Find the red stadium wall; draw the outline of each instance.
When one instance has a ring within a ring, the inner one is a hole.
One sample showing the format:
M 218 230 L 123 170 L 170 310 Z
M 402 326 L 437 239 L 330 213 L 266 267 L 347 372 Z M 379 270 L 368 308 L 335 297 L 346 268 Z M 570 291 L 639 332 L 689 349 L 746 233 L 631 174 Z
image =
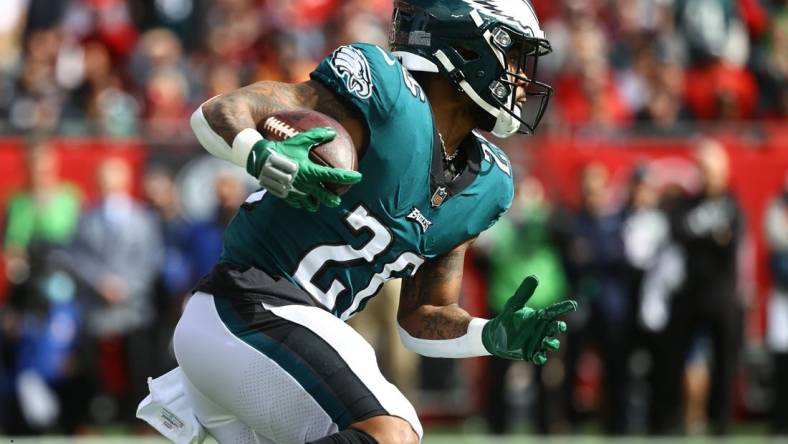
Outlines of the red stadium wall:
M 128 160 L 138 178 L 147 156 L 143 144 L 138 141 L 130 140 L 72 139 L 56 139 L 51 142 L 58 153 L 60 177 L 64 180 L 75 184 L 83 190 L 88 203 L 96 197 L 95 171 L 103 160 L 113 157 L 118 157 Z M 25 164 L 24 141 L 14 138 L 0 138 L 0 203 L 4 205 L 8 196 L 18 190 L 23 189 L 27 180 L 27 173 Z M 139 193 L 139 180 L 135 184 L 135 193 Z
M 135 179 L 134 190 L 135 195 L 140 195 L 140 180 L 147 155 L 147 151 L 142 143 L 132 140 L 76 139 L 53 139 L 53 144 L 58 153 L 60 177 L 65 181 L 75 184 L 83 191 L 86 205 L 90 205 L 97 197 L 97 189 L 95 181 L 95 173 L 100 163 L 107 158 L 118 157 L 125 159 L 132 167 Z M 17 191 L 24 189 L 27 179 L 27 173 L 24 146 L 24 141 L 16 138 L 0 138 L 0 218 L 4 227 L 6 203 L 8 197 Z M 4 261 L 0 260 L 0 302 L 5 298 L 7 284 Z

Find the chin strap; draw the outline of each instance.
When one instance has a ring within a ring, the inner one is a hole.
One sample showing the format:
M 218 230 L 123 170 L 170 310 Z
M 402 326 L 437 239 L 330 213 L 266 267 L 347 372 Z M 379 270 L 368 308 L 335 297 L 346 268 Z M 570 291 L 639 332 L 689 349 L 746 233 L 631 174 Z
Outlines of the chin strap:
M 463 74 L 454 65 L 446 54 L 442 50 L 438 50 L 434 54 L 448 74 L 450 79 L 479 106 L 485 111 L 494 117 L 496 120 L 492 133 L 497 137 L 506 138 L 511 136 L 517 132 L 520 127 L 519 123 L 513 116 L 497 107 L 490 104 L 481 97 L 465 79 Z

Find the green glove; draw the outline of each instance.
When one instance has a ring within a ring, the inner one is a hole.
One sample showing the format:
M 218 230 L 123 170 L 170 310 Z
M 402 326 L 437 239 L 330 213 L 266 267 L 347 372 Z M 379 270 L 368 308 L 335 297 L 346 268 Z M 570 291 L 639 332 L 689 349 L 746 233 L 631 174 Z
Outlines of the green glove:
M 507 302 L 502 313 L 487 323 L 482 330 L 482 340 L 485 347 L 491 354 L 503 358 L 517 360 L 527 360 L 538 365 L 544 365 L 547 360 L 546 350 L 559 350 L 560 342 L 555 336 L 568 330 L 566 324 L 555 318 L 577 309 L 577 303 L 571 300 L 559 302 L 544 309 L 531 309 L 525 305 L 534 292 L 538 284 L 538 280 L 533 276 L 527 276 L 514 295 Z
M 247 160 L 247 172 L 260 180 L 260 184 L 274 195 L 283 199 L 293 207 L 316 211 L 320 204 L 335 208 L 341 204 L 341 198 L 323 187 L 322 182 L 350 185 L 358 183 L 362 177 L 360 172 L 327 167 L 316 164 L 309 159 L 309 151 L 314 147 L 333 140 L 336 136 L 335 130 L 328 128 L 313 128 L 280 142 L 263 139 L 255 143 Z

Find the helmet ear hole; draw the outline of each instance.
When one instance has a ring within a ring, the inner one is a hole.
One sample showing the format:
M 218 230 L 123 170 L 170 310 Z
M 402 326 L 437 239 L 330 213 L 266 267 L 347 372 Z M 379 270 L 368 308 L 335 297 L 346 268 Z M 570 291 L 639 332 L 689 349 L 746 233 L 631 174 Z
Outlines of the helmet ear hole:
M 480 56 L 477 52 L 471 49 L 464 47 L 458 46 L 454 46 L 454 48 L 463 59 L 465 62 L 479 60 Z

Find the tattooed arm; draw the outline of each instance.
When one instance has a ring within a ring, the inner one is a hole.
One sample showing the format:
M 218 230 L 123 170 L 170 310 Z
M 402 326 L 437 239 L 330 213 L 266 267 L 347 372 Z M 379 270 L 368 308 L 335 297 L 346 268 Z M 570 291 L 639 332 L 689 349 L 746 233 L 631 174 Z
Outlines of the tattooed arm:
M 473 317 L 458 305 L 463 273 L 463 265 L 466 251 L 472 240 L 462 244 L 440 257 L 425 263 L 413 277 L 403 281 L 397 317 L 400 327 L 414 338 L 430 340 L 442 340 L 458 338 L 466 334 L 470 323 Z
M 282 199 L 294 208 L 301 208 L 314 212 L 322 205 L 335 208 L 341 204 L 341 198 L 324 187 L 325 182 L 347 185 L 357 184 L 363 178 L 360 172 L 319 165 L 308 159 L 310 149 L 334 139 L 336 133 L 331 128 L 309 128 L 284 140 L 268 140 L 257 130 L 258 124 L 266 118 L 280 111 L 298 109 L 312 109 L 333 117 L 347 130 L 360 157 L 365 147 L 364 139 L 365 133 L 360 120 L 330 90 L 314 81 L 292 84 L 264 81 L 215 97 L 199 107 L 192 115 L 190 123 L 196 137 L 202 147 L 215 157 L 228 161 L 246 170 L 250 175 L 259 180 L 260 185 L 272 195 Z
M 318 82 L 311 80 L 302 83 L 292 84 L 268 81 L 262 81 L 216 97 L 202 105 L 202 113 L 210 126 L 227 144 L 232 145 L 236 135 L 247 128 L 255 128 L 259 122 L 271 115 L 283 110 L 301 108 L 312 109 L 325 114 L 337 120 L 350 134 L 357 149 L 361 150 L 365 145 L 364 126 L 356 111 L 342 103 L 334 93 Z
M 464 255 L 470 241 L 457 247 L 448 253 L 422 266 L 414 277 L 403 282 L 398 313 L 400 339 L 407 348 L 424 356 L 450 358 L 458 358 L 489 355 L 510 359 L 526 359 L 540 366 L 547 362 L 547 350 L 558 350 L 560 343 L 555 336 L 567 330 L 566 324 L 555 319 L 577 308 L 576 301 L 563 301 L 543 309 L 532 309 L 525 306 L 535 290 L 538 282 L 534 276 L 527 276 L 514 295 L 508 300 L 502 313 L 490 320 L 472 317 L 457 305 L 461 284 Z

